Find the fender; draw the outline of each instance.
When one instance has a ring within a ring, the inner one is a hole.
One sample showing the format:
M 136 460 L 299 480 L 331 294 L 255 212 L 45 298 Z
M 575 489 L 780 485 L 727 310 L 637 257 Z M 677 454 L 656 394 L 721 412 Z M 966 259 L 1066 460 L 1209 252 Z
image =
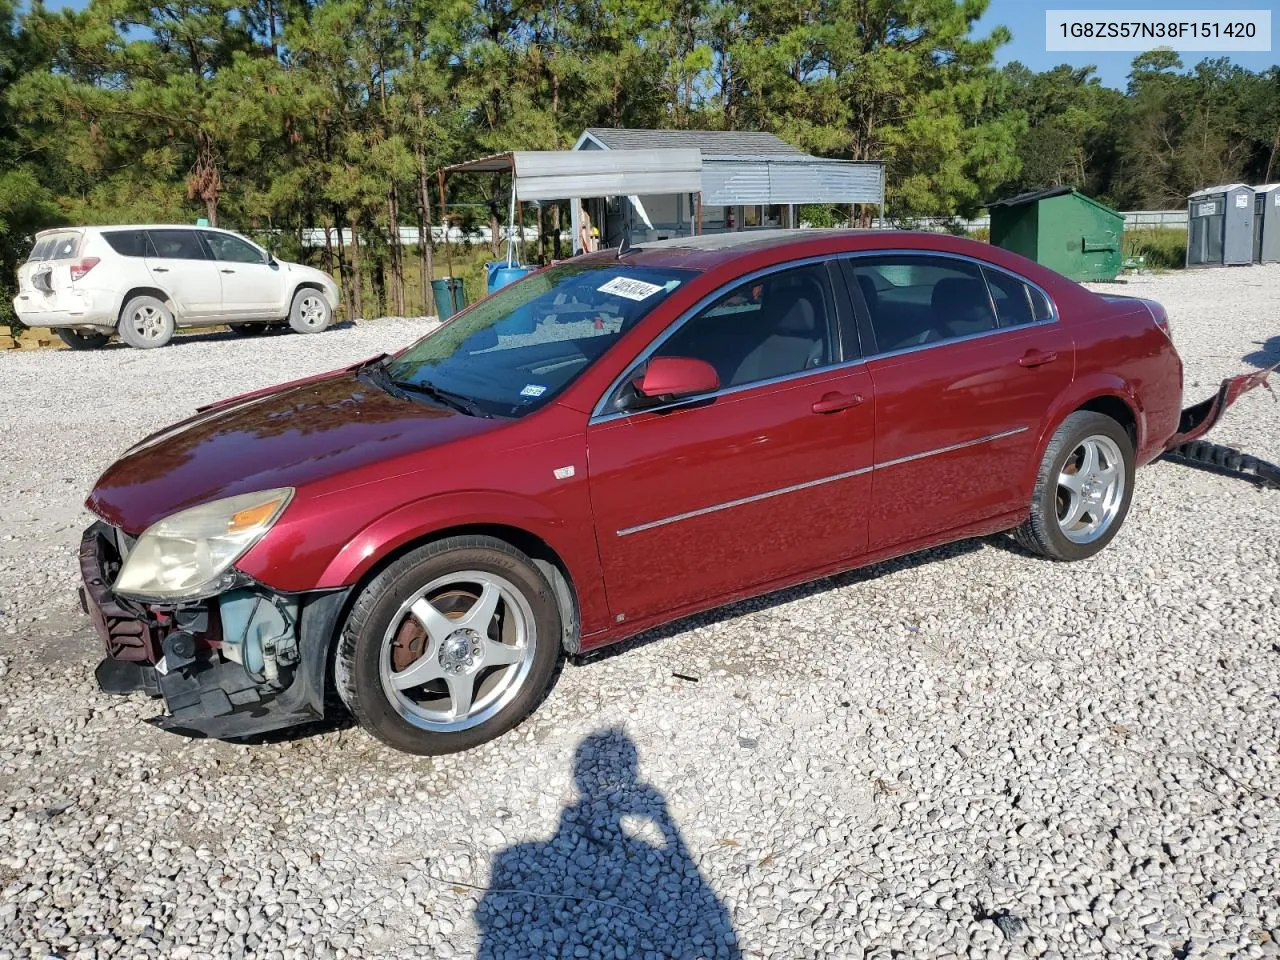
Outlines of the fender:
M 464 490 L 433 495 L 403 505 L 379 517 L 353 536 L 330 562 L 319 579 L 317 590 L 356 584 L 386 557 L 408 544 L 454 528 L 470 526 L 507 526 L 538 538 L 547 544 L 566 565 L 571 586 L 577 595 L 583 634 L 608 625 L 608 612 L 591 517 L 568 519 L 537 503 L 509 493 L 481 490 Z
M 1068 416 L 1082 406 L 1101 397 L 1110 397 L 1120 400 L 1129 408 L 1135 419 L 1137 435 L 1137 448 L 1141 450 L 1146 431 L 1145 415 L 1135 389 L 1131 384 L 1115 374 L 1106 372 L 1094 372 L 1078 378 L 1059 396 L 1042 421 L 1040 434 L 1037 439 L 1035 455 L 1028 464 L 1023 486 L 1026 496 L 1030 497 L 1046 448 L 1055 431 Z

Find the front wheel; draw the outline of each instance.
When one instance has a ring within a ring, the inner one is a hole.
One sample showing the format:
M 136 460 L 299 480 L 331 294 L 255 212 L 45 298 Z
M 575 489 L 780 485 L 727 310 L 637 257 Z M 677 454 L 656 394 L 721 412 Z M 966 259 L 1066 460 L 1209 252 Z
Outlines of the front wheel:
M 1028 519 L 1014 533 L 1019 542 L 1029 550 L 1055 560 L 1071 561 L 1089 558 L 1102 550 L 1116 535 L 1127 514 L 1131 501 L 1135 468 L 1133 441 L 1122 425 L 1106 415 L 1088 411 L 1078 411 L 1068 416 L 1055 432 L 1046 449 L 1037 478 Z
M 297 333 L 318 333 L 327 328 L 332 320 L 332 311 L 328 303 L 318 290 L 305 288 L 296 293 L 292 302 L 289 317 L 289 325 Z
M 560 654 L 561 620 L 551 587 L 527 556 L 505 542 L 489 537 L 470 536 L 445 539 L 414 550 L 377 575 L 357 598 L 338 644 L 334 673 L 338 693 L 363 727 L 376 738 L 401 751 L 424 755 L 452 753 L 474 747 L 506 732 L 532 711 L 549 683 Z

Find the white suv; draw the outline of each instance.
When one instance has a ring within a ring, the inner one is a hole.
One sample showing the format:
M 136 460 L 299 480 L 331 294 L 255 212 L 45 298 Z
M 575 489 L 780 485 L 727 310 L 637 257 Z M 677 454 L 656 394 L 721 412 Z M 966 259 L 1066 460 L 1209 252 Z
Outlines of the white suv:
M 18 318 L 24 325 L 51 327 L 73 349 L 102 347 L 114 332 L 133 347 L 150 348 L 165 345 L 178 327 L 229 324 L 236 332 L 251 333 L 285 321 L 297 332 L 316 333 L 330 325 L 338 300 L 338 288 L 330 276 L 318 269 L 276 260 L 271 254 L 237 234 L 219 229 L 164 225 L 63 228 L 39 232 L 29 259 L 18 271 L 19 291 L 13 305 Z

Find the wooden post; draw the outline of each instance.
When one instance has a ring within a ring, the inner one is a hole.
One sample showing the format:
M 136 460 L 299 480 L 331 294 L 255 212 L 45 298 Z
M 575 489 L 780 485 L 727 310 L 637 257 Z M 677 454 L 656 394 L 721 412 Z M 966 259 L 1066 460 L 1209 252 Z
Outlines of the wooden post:
M 702 235 L 702 199 L 700 190 L 695 196 L 695 235 Z

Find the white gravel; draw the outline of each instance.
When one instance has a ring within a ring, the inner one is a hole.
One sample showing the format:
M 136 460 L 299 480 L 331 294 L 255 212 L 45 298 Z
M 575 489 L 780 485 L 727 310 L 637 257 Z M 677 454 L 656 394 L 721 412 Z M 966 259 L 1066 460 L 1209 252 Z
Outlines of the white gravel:
M 1070 567 L 1027 558 L 996 539 L 951 546 L 688 620 L 583 668 L 567 667 L 541 710 L 512 735 L 468 754 L 432 760 L 397 755 L 350 728 L 252 746 L 182 740 L 142 724 L 156 705 L 97 693 L 90 674 L 100 649 L 75 601 L 74 546 L 86 519 L 79 504 L 99 471 L 136 438 L 218 397 L 337 366 L 410 341 L 422 322 L 374 321 L 312 337 L 189 337 L 163 350 L 0 354 L 5 409 L 0 443 L 0 957 L 323 958 L 350 957 L 1127 957 L 1280 956 L 1280 492 L 1164 462 L 1142 471 L 1126 529 L 1100 558 Z M 1280 268 L 1257 267 L 1141 278 L 1127 287 L 1165 302 L 1187 365 L 1188 397 L 1207 395 L 1221 377 L 1280 359 Z M 1234 407 L 1215 437 L 1280 462 L 1280 406 L 1259 390 Z

